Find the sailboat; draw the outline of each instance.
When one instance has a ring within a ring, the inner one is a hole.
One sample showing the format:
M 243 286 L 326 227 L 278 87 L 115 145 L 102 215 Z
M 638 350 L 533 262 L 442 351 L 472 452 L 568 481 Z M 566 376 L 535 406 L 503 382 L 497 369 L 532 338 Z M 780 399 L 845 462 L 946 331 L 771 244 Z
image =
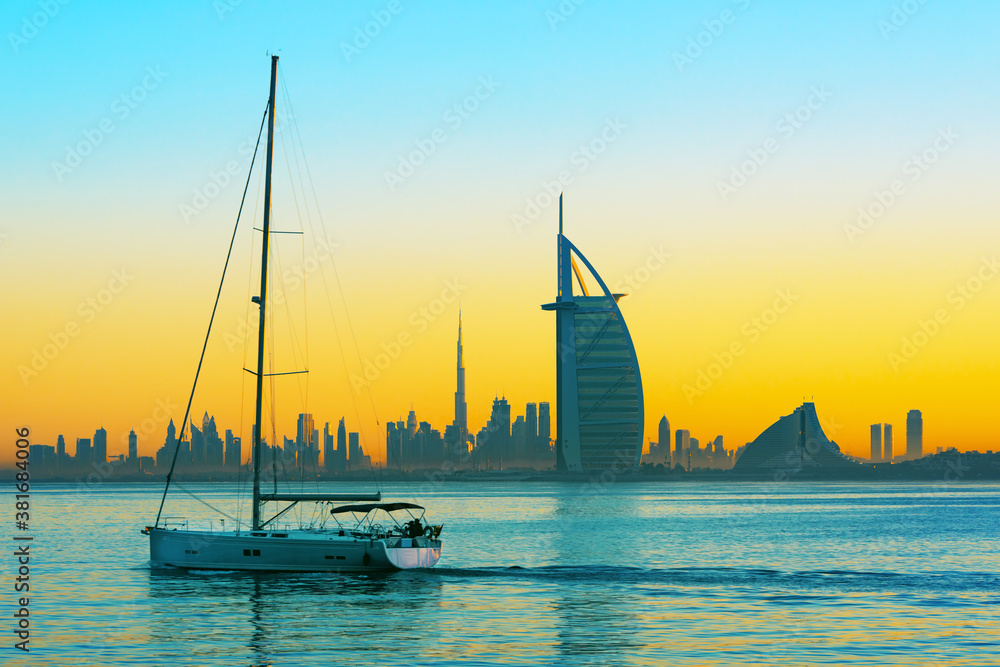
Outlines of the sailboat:
M 150 567 L 196 570 L 223 570 L 331 572 L 394 570 L 433 567 L 441 556 L 440 526 L 431 525 L 424 519 L 424 508 L 408 502 L 382 502 L 382 494 L 281 493 L 276 489 L 270 493 L 261 492 L 261 432 L 263 381 L 266 374 L 264 370 L 268 265 L 268 243 L 270 233 L 271 185 L 278 55 L 271 55 L 270 98 L 266 112 L 267 138 L 263 215 L 260 293 L 250 299 L 260 308 L 256 372 L 256 402 L 252 454 L 253 480 L 251 526 L 237 526 L 235 530 L 193 530 L 187 520 L 163 516 L 163 506 L 174 475 L 177 457 L 183 438 L 183 425 L 155 522 L 141 531 L 149 537 Z M 323 520 L 293 529 L 275 522 L 300 503 L 312 503 L 322 511 Z M 263 512 L 269 502 L 281 508 L 268 518 Z

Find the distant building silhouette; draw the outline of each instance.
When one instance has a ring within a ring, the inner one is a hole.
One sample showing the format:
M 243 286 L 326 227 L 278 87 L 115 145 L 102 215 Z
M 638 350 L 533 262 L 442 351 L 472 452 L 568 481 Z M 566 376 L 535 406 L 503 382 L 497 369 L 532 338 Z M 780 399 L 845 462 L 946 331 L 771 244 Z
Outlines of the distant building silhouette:
M 883 442 L 884 461 L 891 462 L 893 457 L 893 447 L 892 424 L 883 424 L 884 433 L 883 437 L 884 443 Z
M 337 453 L 338 457 L 344 464 L 342 470 L 346 471 L 354 469 L 354 463 L 348 455 L 347 444 L 347 434 L 345 424 L 345 420 L 342 416 L 338 424 L 337 433 Z
M 242 462 L 242 455 L 241 438 L 234 435 L 230 428 L 225 431 L 225 468 L 232 470 L 238 470 Z
M 77 438 L 75 453 L 75 462 L 77 466 L 88 466 L 93 460 L 91 450 L 91 439 Z
M 462 327 L 461 312 L 459 312 L 458 336 L 457 341 L 456 382 L 456 390 L 454 398 L 454 414 L 453 431 L 455 440 L 452 444 L 467 442 L 469 433 L 468 426 L 465 381 L 465 371 L 463 358 Z
M 386 427 L 386 466 L 392 468 L 400 468 L 402 465 L 402 446 L 403 430 L 399 429 L 396 422 L 389 421 Z M 455 436 L 455 443 L 459 440 Z
M 318 446 L 316 441 L 314 420 L 312 413 L 300 413 L 297 419 L 296 430 L 295 451 L 297 463 L 300 469 L 307 470 L 314 469 L 318 462 Z
M 93 440 L 92 460 L 98 464 L 107 462 L 107 432 L 103 427 L 98 429 L 95 433 Z
M 673 461 L 675 464 L 679 463 L 683 467 L 688 459 L 688 454 L 690 450 L 691 442 L 689 429 L 677 429 L 675 432 L 675 443 Z
M 128 435 L 128 453 L 127 462 L 131 464 L 138 465 L 137 436 L 133 428 Z
M 547 401 L 539 403 L 538 432 L 538 438 L 539 456 L 546 461 L 550 461 L 551 451 L 551 426 L 550 405 Z
M 546 442 L 543 450 L 542 443 L 539 442 L 538 427 L 538 407 L 536 402 L 527 402 L 525 408 L 525 413 L 524 417 L 525 427 L 525 435 L 527 443 L 526 448 L 526 459 L 543 459 L 548 447 Z
M 60 434 L 57 439 L 56 453 L 57 459 L 57 464 L 60 468 L 65 467 L 69 468 L 70 462 L 70 458 L 66 452 L 64 435 Z
M 769 427 L 744 449 L 734 467 L 736 472 L 768 472 L 788 477 L 806 469 L 856 468 L 859 464 L 843 454 L 838 445 L 827 438 L 818 419 L 814 403 L 807 402 L 796 408 L 792 414 L 783 417 Z
M 912 460 L 923 457 L 923 429 L 922 414 L 920 410 L 910 410 L 907 415 L 906 428 L 906 458 Z
M 505 459 L 509 462 L 513 458 L 511 444 L 511 415 L 510 406 L 506 398 L 494 398 L 491 415 L 487 428 L 488 435 L 485 443 L 487 462 L 487 467 L 502 468 Z
M 612 294 L 589 261 L 562 233 L 562 201 L 560 197 L 560 226 L 557 238 L 558 293 L 555 303 L 544 304 L 541 308 L 556 312 L 557 426 L 556 462 L 558 470 L 573 471 L 623 470 L 639 464 L 644 442 L 643 430 L 644 408 L 640 370 L 632 340 L 617 302 L 625 294 Z M 577 260 L 583 263 L 598 284 L 599 294 L 591 295 L 576 264 Z M 581 293 L 574 295 L 574 276 Z
M 671 444 L 671 434 L 669 421 L 664 414 L 659 422 L 658 427 L 658 449 L 656 458 L 661 462 L 667 463 L 670 459 Z
M 330 431 L 330 423 L 325 421 L 323 433 L 323 465 L 326 472 L 329 473 L 339 472 L 336 464 L 334 444 L 334 436 Z
M 215 421 L 214 416 L 210 417 L 206 411 L 203 421 L 203 426 L 202 435 L 204 440 L 205 456 L 204 464 L 211 468 L 221 468 L 224 464 L 224 444 L 222 439 L 219 434 Z
M 878 462 L 882 460 L 882 424 L 874 424 L 870 426 L 870 460 L 873 462 Z
M 352 468 L 355 472 L 364 470 L 370 467 L 370 462 L 366 464 L 362 459 L 363 453 L 359 444 L 359 433 L 351 431 L 348 435 L 348 448 L 350 460 L 352 461 Z

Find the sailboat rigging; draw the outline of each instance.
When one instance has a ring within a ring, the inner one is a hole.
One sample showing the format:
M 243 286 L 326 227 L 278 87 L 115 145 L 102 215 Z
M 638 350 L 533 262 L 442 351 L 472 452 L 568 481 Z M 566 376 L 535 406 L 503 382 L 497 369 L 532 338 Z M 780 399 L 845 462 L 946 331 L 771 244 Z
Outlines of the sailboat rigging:
M 192 530 L 186 521 L 171 520 L 162 516 L 164 503 L 174 476 L 177 457 L 191 405 L 189 401 L 154 525 L 145 527 L 141 533 L 149 536 L 150 566 L 205 570 L 316 571 L 369 571 L 433 567 L 441 556 L 440 525 L 432 526 L 424 518 L 424 507 L 406 502 L 382 502 L 381 492 L 367 494 L 311 493 L 261 492 L 262 418 L 263 379 L 278 373 L 265 373 L 264 364 L 268 285 L 268 262 L 271 209 L 271 190 L 278 55 L 272 55 L 268 104 L 261 130 L 266 122 L 267 132 L 262 233 L 260 292 L 251 299 L 259 308 L 256 370 L 244 369 L 256 376 L 256 393 L 252 447 L 253 488 L 251 525 L 249 530 L 238 527 L 233 531 Z M 329 516 L 337 527 L 313 526 L 278 530 L 271 524 L 297 505 L 306 502 L 330 506 Z M 262 511 L 267 503 L 289 503 L 269 518 L 265 518 Z M 196 386 L 206 352 L 203 346 L 195 378 Z M 218 294 L 209 325 L 209 335 L 218 305 Z M 353 517 L 353 522 L 340 520 L 346 515 Z

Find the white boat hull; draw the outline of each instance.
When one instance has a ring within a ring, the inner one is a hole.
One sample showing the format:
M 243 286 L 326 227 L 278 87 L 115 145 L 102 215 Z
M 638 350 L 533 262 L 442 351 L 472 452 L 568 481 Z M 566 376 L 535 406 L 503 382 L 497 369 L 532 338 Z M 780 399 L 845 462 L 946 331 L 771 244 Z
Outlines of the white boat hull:
M 217 532 L 148 528 L 151 567 L 197 570 L 226 570 L 312 572 L 362 572 L 434 567 L 441 555 L 441 542 L 426 537 L 412 538 L 387 537 L 373 538 L 330 531 L 269 531 Z

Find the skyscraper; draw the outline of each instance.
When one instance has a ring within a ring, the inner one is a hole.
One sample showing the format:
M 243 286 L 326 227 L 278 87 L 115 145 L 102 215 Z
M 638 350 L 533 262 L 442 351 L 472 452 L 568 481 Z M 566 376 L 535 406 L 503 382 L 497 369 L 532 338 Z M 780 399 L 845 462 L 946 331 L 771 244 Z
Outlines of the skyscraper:
M 511 432 L 513 456 L 518 460 L 522 461 L 528 458 L 528 439 L 526 423 L 524 416 L 518 415 L 511 427 Z
M 487 442 L 487 455 L 491 466 L 502 466 L 503 461 L 511 459 L 511 431 L 510 406 L 506 399 L 495 397 L 492 408 L 490 420 L 489 434 Z
M 241 438 L 234 435 L 231 429 L 225 430 L 225 445 L 224 464 L 225 468 L 232 470 L 236 470 L 240 467 L 242 459 L 241 442 Z
M 327 421 L 324 426 L 323 435 L 323 464 L 327 473 L 332 473 L 337 471 L 334 449 L 334 441 L 333 434 L 330 433 L 330 425 Z
M 459 321 L 457 345 L 457 380 L 454 411 L 455 415 L 454 421 L 456 434 L 460 442 L 466 442 L 468 434 L 467 413 L 467 406 L 465 392 L 465 372 L 463 358 L 462 331 L 461 311 L 459 314 Z
M 359 433 L 355 432 L 350 432 L 348 435 L 348 443 L 349 457 L 352 462 L 352 467 L 356 473 L 366 467 L 361 459 L 362 457 L 362 453 L 359 444 Z
M 892 460 L 891 459 L 893 448 L 892 425 L 890 424 L 883 424 L 883 449 L 886 455 L 886 461 Z
M 414 410 L 410 410 L 408 414 L 406 424 L 406 428 L 408 436 L 412 439 L 415 437 L 418 423 Z
M 539 455 L 546 457 L 550 456 L 551 425 L 550 410 L 550 406 L 548 402 L 541 402 L 539 405 L 538 430 Z
M 295 442 L 296 458 L 300 468 L 307 469 L 316 463 L 313 456 L 315 452 L 313 435 L 314 431 L 314 423 L 312 413 L 299 413 L 297 420 L 296 438 Z
M 219 435 L 217 427 L 213 416 L 209 417 L 206 412 L 203 422 L 203 428 L 202 435 L 204 439 L 205 453 L 205 463 L 210 466 L 215 467 L 222 467 L 224 464 L 224 444 L 222 439 Z
M 137 441 L 137 436 L 133 428 L 128 435 L 128 454 L 127 461 L 131 464 L 138 464 Z
M 525 416 L 525 420 L 526 436 L 533 447 L 535 439 L 538 437 L 538 427 L 537 404 L 533 402 L 526 403 Z
M 689 429 L 677 429 L 675 432 L 675 444 L 673 462 L 679 463 L 683 466 L 685 461 L 689 458 L 688 455 L 690 451 L 691 442 Z
M 191 449 L 191 462 L 196 468 L 204 465 L 206 461 L 205 450 L 205 441 L 203 431 L 198 429 L 192 421 L 189 425 L 191 433 L 190 447 Z
M 397 427 L 397 423 L 389 421 L 386 428 L 386 466 L 391 469 L 401 467 L 402 461 L 402 433 Z
M 874 424 L 870 426 L 870 460 L 873 462 L 879 462 L 882 458 L 882 424 Z
M 344 417 L 342 417 L 339 422 L 337 432 L 337 450 L 338 458 L 343 464 L 342 470 L 350 470 L 352 466 L 352 462 L 348 459 L 347 444 L 347 437 Z
M 883 460 L 886 462 L 893 462 L 893 444 L 891 438 L 884 440 L 883 449 Z
M 626 468 L 638 465 L 642 454 L 644 413 L 641 375 L 633 343 L 618 304 L 623 294 L 612 294 L 593 266 L 563 234 L 562 199 L 560 195 L 559 232 L 557 236 L 558 269 L 558 289 L 556 302 L 542 305 L 542 309 L 556 312 L 557 438 L 556 453 L 558 470 L 585 471 Z M 597 283 L 601 293 L 591 296 L 576 261 L 581 261 Z M 574 277 L 581 293 L 574 295 Z
M 75 459 L 78 466 L 87 465 L 92 461 L 91 439 L 77 438 L 75 454 Z
M 907 415 L 906 428 L 906 455 L 908 459 L 917 459 L 922 457 L 923 445 L 923 428 L 922 415 L 921 410 L 909 410 Z
M 107 432 L 103 427 L 98 429 L 95 433 L 93 440 L 92 460 L 97 463 L 105 463 L 107 460 Z
M 669 458 L 671 447 L 670 427 L 669 422 L 664 414 L 659 422 L 658 427 L 658 445 L 657 458 L 663 457 L 664 462 Z

